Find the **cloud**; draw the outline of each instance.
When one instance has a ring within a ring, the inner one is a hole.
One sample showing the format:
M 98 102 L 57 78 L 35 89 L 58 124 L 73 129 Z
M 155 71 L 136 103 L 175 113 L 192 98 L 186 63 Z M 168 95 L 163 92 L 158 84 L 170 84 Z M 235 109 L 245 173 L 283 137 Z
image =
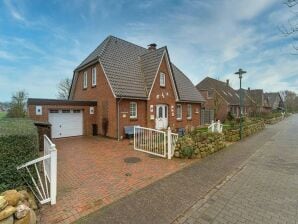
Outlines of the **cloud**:
M 24 16 L 22 14 L 15 6 L 12 2 L 11 0 L 4 0 L 4 3 L 8 9 L 12 17 L 17 20 L 22 22 L 26 22 L 26 20 Z

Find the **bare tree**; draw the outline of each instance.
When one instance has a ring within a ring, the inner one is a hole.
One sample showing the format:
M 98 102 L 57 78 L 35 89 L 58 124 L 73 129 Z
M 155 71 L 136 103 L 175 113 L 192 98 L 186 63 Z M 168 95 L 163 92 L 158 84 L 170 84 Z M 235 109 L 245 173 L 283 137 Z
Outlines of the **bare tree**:
M 298 36 L 298 11 L 296 11 L 298 6 L 298 0 L 285 0 L 284 3 L 290 10 L 290 12 L 294 15 L 292 19 L 289 19 L 287 24 L 281 25 L 279 28 L 282 33 L 287 37 L 292 38 L 293 42 L 292 44 L 294 49 L 297 50 L 298 50 L 298 44 L 297 46 Z
M 22 90 L 17 92 L 12 95 L 12 99 L 10 105 L 10 107 L 7 114 L 8 117 L 17 118 L 21 118 L 26 117 L 26 103 L 28 94 L 27 94 L 25 90 Z
M 62 80 L 61 80 L 58 85 L 58 98 L 61 99 L 68 99 L 69 93 L 71 86 L 71 80 L 70 78 L 66 78 Z

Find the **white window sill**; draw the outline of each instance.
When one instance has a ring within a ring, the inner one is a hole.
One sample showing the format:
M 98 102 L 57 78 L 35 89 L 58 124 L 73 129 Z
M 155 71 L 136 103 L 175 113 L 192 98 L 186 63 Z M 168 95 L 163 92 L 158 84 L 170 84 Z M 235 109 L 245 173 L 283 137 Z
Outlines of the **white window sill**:
M 182 121 L 182 118 L 176 118 L 177 121 Z
M 192 117 L 187 117 L 187 120 L 192 120 Z

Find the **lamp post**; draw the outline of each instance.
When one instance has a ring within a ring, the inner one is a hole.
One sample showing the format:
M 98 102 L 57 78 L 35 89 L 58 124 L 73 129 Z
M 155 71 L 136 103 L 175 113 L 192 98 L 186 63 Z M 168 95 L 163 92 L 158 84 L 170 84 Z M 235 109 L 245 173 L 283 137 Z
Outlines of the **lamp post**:
M 240 100 L 240 139 L 242 139 L 242 131 L 243 127 L 242 126 L 242 116 L 243 106 L 242 97 L 243 99 L 242 92 L 242 75 L 246 73 L 246 71 L 245 71 L 240 68 L 237 72 L 234 73 L 237 75 L 239 75 L 240 85 L 240 98 L 239 96 Z

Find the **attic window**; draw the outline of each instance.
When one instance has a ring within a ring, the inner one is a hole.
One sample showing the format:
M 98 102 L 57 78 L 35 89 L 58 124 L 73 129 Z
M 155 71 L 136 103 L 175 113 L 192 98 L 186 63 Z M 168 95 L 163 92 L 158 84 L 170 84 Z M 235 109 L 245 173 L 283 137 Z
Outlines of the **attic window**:
M 160 73 L 160 85 L 161 87 L 165 87 L 165 74 L 164 73 Z
M 93 67 L 92 70 L 92 87 L 96 86 L 96 67 Z
M 86 89 L 87 87 L 87 71 L 85 71 L 83 75 L 83 88 Z

